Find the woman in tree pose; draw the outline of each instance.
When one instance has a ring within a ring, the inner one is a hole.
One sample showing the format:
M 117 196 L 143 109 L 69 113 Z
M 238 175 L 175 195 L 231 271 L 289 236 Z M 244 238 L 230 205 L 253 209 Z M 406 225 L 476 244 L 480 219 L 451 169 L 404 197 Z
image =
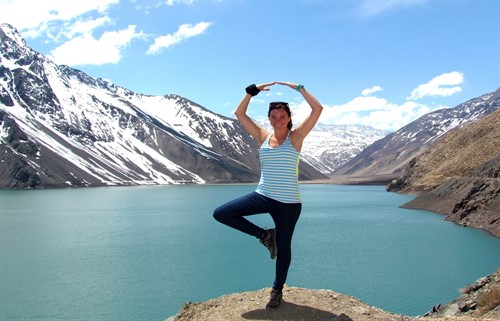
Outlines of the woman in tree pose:
M 298 182 L 298 167 L 301 148 L 305 138 L 315 125 L 319 118 L 323 108 L 319 101 L 300 84 L 295 84 L 288 82 L 273 82 L 258 85 L 252 84 L 246 88 L 246 93 L 234 113 L 247 132 L 260 144 L 261 178 L 255 191 L 220 206 L 214 212 L 214 217 L 217 221 L 257 238 L 269 251 L 272 259 L 276 259 L 276 274 L 267 308 L 276 308 L 281 304 L 283 288 L 291 261 L 291 245 L 294 229 L 300 215 L 302 206 Z M 247 109 L 251 99 L 261 91 L 268 91 L 270 87 L 277 84 L 287 86 L 300 92 L 311 108 L 311 112 L 302 123 L 292 130 L 291 112 L 287 102 L 271 102 L 268 111 L 268 118 L 272 127 L 272 133 L 257 124 L 247 115 Z M 254 214 L 270 213 L 276 228 L 266 230 L 248 221 L 245 217 Z

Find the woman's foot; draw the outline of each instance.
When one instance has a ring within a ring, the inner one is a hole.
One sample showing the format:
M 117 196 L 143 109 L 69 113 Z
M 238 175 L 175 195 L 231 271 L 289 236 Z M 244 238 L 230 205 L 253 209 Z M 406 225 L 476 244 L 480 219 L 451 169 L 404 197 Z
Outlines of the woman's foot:
M 271 259 L 275 259 L 277 256 L 277 249 L 276 240 L 275 229 L 270 229 L 265 231 L 265 235 L 261 238 L 260 237 L 260 242 L 268 249 L 270 253 Z
M 266 306 L 266 308 L 273 309 L 277 308 L 281 303 L 282 299 L 282 291 L 272 289 L 270 296 L 270 299 Z

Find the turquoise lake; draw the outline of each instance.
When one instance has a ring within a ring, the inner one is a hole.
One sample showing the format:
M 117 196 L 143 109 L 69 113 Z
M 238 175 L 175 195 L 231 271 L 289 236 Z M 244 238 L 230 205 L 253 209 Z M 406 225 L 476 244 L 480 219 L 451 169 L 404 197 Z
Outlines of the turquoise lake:
M 212 212 L 218 205 L 254 190 L 254 185 L 188 185 L 172 186 L 111 187 L 39 190 L 0 190 L 0 320 L 164 320 L 173 315 L 188 301 L 199 302 L 235 292 L 256 290 L 272 286 L 275 261 L 270 260 L 267 250 L 255 239 L 223 225 L 213 219 Z M 288 286 L 331 290 L 358 298 L 366 303 L 388 311 L 413 316 L 423 314 L 439 303 L 446 303 L 458 297 L 460 289 L 500 267 L 500 240 L 481 230 L 465 228 L 444 220 L 444 216 L 430 212 L 398 208 L 413 197 L 386 192 L 384 186 L 352 186 L 305 184 L 301 186 L 303 210 L 294 235 L 292 263 L 287 282 Z M 273 225 L 269 215 L 257 215 L 249 219 L 267 228 Z

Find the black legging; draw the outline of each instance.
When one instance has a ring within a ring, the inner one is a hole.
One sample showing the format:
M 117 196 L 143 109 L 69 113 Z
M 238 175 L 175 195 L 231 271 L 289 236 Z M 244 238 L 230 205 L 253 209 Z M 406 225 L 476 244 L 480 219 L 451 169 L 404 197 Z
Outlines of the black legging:
M 301 212 L 302 203 L 283 203 L 264 196 L 255 192 L 246 195 L 222 205 L 215 210 L 213 215 L 216 220 L 247 234 L 260 238 L 264 234 L 264 229 L 247 220 L 244 216 L 266 213 L 270 214 L 275 224 L 276 232 L 277 249 L 276 274 L 273 289 L 281 291 L 285 283 L 291 261 L 291 245 L 293 232 Z

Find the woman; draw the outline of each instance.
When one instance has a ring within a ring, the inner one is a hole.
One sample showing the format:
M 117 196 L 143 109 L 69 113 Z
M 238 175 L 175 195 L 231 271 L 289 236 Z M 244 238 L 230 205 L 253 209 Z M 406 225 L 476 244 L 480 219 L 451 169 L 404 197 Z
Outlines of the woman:
M 301 202 L 298 181 L 298 167 L 301 147 L 305 138 L 315 125 L 322 111 L 323 107 L 316 98 L 306 90 L 302 84 L 295 84 L 287 82 L 272 82 L 259 85 L 252 84 L 246 88 L 246 94 L 239 104 L 235 112 L 236 117 L 251 136 L 257 140 L 260 146 L 261 177 L 256 190 L 249 194 L 229 202 L 217 208 L 214 212 L 214 218 L 220 222 L 257 238 L 269 250 L 272 259 L 276 259 L 276 274 L 267 308 L 276 308 L 281 304 L 283 288 L 291 261 L 291 245 L 293 232 L 301 211 Z M 311 112 L 302 123 L 292 130 L 291 112 L 287 103 L 281 102 L 272 102 L 269 107 L 268 118 L 272 127 L 272 133 L 257 124 L 247 115 L 247 109 L 251 99 L 261 91 L 268 91 L 270 87 L 277 84 L 287 86 L 300 92 L 311 108 Z M 244 216 L 262 213 L 270 213 L 276 228 L 266 230 L 247 220 Z

